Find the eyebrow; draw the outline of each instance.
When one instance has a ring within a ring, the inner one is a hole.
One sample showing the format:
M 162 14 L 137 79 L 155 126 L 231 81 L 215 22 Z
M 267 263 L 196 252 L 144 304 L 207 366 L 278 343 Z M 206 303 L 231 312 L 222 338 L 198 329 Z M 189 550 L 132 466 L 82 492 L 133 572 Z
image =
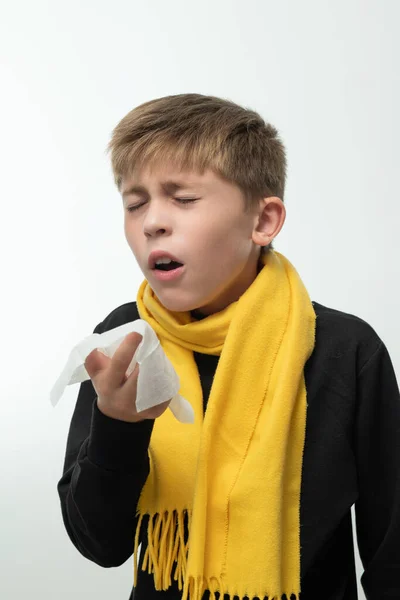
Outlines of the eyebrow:
M 193 187 L 195 187 L 195 183 L 192 183 L 180 181 L 167 180 L 160 183 L 160 187 L 162 188 L 165 193 L 171 194 L 183 189 L 187 189 Z M 124 198 L 127 196 L 137 194 L 148 194 L 148 191 L 145 186 L 139 185 L 132 185 L 122 192 L 122 197 Z

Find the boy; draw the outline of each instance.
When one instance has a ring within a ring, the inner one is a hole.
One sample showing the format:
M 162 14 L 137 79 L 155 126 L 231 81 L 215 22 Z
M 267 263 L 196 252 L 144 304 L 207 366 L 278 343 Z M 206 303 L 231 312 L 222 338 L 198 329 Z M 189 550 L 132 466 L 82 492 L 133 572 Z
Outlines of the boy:
M 69 432 L 63 476 L 58 486 L 65 526 L 73 543 L 84 556 L 104 567 L 119 566 L 134 554 L 134 588 L 130 597 L 136 600 L 223 598 L 228 599 L 357 600 L 351 508 L 355 502 L 358 546 L 364 569 L 361 581 L 368 600 L 400 599 L 400 398 L 395 373 L 386 347 L 371 326 L 360 318 L 312 302 L 297 272 L 287 258 L 273 249 L 272 242 L 284 224 L 285 151 L 276 131 L 256 113 L 225 100 L 195 93 L 160 98 L 135 108 L 117 125 L 110 143 L 114 176 L 123 200 L 126 239 L 144 275 L 136 300 L 114 309 L 93 331 L 99 333 L 140 318 L 148 321 L 180 377 L 180 394 L 189 400 L 195 412 L 195 424 L 182 424 L 174 418 L 166 403 L 138 414 L 135 409 L 138 368 L 127 378 L 125 373 L 142 336 L 132 332 L 110 359 L 94 350 L 84 363 L 91 379 L 81 385 Z M 138 568 L 135 561 L 141 544 Z

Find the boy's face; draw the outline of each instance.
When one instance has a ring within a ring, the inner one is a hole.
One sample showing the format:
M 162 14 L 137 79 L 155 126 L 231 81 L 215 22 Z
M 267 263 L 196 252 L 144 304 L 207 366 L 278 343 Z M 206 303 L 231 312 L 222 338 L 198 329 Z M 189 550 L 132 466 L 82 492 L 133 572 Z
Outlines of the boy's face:
M 196 172 L 182 171 L 166 166 L 155 168 L 151 171 L 146 167 L 123 178 L 120 187 L 123 200 L 125 236 L 142 272 L 161 303 L 170 311 L 194 311 L 209 315 L 222 310 L 242 295 L 257 276 L 260 247 L 270 241 L 271 232 L 275 235 L 283 225 L 285 214 L 284 206 L 279 198 L 267 198 L 250 215 L 244 212 L 244 200 L 241 190 L 209 170 L 202 175 Z M 148 264 L 149 254 L 155 250 L 162 250 L 170 253 L 185 265 L 179 278 L 169 281 L 159 281 Z M 197 199 L 186 204 L 180 203 L 178 199 Z M 262 209 L 272 201 L 269 212 Z M 264 212 L 263 222 L 260 228 L 259 217 Z M 137 210 L 130 212 L 128 208 L 140 206 Z

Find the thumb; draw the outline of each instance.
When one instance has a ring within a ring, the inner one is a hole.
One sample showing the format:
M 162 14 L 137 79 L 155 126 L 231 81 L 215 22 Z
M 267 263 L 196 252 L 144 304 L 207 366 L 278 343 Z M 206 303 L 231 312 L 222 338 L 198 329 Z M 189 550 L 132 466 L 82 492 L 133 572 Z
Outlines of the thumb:
M 90 377 L 93 378 L 99 371 L 103 371 L 108 365 L 111 359 L 100 352 L 95 348 L 86 358 L 85 363 L 85 367 Z

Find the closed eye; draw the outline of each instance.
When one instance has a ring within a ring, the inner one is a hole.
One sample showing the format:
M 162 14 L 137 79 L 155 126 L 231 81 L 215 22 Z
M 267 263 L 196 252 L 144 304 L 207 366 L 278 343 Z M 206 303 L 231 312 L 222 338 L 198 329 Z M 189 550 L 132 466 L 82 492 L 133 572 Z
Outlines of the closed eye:
M 200 199 L 198 198 L 174 198 L 174 200 L 175 200 L 182 204 L 187 204 Z M 141 204 L 128 207 L 127 210 L 129 212 L 133 212 L 137 210 L 142 206 L 145 204 L 143 203 L 141 203 Z

